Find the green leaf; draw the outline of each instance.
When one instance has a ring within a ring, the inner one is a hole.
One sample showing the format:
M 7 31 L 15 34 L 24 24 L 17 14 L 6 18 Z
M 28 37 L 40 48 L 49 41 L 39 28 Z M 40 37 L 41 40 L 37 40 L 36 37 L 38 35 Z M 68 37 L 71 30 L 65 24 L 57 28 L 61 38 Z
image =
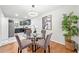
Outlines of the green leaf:
M 72 26 L 71 31 L 72 36 L 79 34 L 78 33 L 78 28 L 76 26 Z
M 74 15 L 72 15 L 71 18 L 73 20 L 78 20 L 79 19 L 78 16 Z
M 74 16 L 72 11 L 67 17 L 66 13 L 63 18 L 62 25 L 62 30 L 68 32 L 63 34 L 66 36 L 73 36 L 78 35 L 79 30 L 76 25 L 78 20 L 79 20 L 79 17 L 75 15 Z

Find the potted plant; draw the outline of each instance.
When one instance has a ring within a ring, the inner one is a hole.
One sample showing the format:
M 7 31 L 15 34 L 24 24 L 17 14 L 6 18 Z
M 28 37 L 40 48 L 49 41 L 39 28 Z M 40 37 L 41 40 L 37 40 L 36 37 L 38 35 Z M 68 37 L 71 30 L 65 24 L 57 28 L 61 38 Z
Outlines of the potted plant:
M 65 38 L 65 42 L 66 48 L 74 50 L 73 49 L 73 45 L 74 47 L 73 40 L 71 39 L 73 35 L 74 36 L 78 35 L 79 30 L 77 26 L 77 24 L 79 17 L 77 15 L 73 15 L 73 12 L 72 12 L 68 15 L 64 14 L 63 20 L 62 23 L 62 29 L 64 33 Z

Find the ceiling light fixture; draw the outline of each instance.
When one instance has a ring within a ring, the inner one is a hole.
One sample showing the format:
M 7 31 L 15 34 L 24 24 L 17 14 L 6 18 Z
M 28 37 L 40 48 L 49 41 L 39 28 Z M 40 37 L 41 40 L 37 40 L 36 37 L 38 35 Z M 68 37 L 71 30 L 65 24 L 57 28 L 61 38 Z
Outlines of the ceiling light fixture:
M 32 5 L 32 10 L 28 12 L 28 14 L 31 18 L 32 17 L 38 16 L 38 12 L 35 11 L 35 5 Z
M 32 5 L 33 8 L 35 8 L 35 5 Z
M 32 11 L 28 13 L 29 16 L 34 17 L 38 15 L 38 13 L 34 11 Z

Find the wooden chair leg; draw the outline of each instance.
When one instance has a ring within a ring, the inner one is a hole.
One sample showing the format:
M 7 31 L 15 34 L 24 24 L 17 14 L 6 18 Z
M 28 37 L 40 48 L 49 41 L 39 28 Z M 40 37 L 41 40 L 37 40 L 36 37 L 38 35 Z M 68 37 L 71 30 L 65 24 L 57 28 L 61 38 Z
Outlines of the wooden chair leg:
M 19 46 L 18 48 L 18 54 L 19 52 Z
M 74 52 L 78 53 L 77 49 L 74 49 Z
M 36 51 L 36 44 L 35 46 L 35 53 Z
M 44 49 L 44 53 L 46 53 L 46 49 Z
M 20 53 L 22 53 L 22 50 L 20 50 Z
M 32 52 L 34 52 L 33 49 L 33 44 L 32 47 Z
M 48 45 L 48 51 L 50 54 L 50 45 Z

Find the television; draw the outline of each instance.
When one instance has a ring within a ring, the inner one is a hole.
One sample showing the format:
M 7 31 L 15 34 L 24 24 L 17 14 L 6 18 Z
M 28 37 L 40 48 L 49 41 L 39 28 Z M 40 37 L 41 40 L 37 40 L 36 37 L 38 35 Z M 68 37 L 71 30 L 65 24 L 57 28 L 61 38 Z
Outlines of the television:
M 28 20 L 20 21 L 20 25 L 31 25 L 31 20 L 29 18 Z

